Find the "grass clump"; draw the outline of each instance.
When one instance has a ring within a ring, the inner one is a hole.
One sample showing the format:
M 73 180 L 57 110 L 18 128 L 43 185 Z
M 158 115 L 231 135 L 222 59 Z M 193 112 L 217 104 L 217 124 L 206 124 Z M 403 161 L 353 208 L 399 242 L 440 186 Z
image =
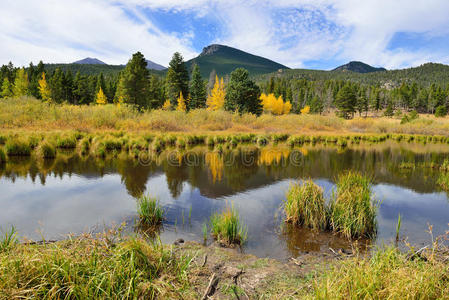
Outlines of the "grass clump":
M 337 189 L 331 200 L 329 209 L 330 213 L 330 224 L 333 230 L 340 233 L 349 238 L 368 237 L 372 237 L 376 232 L 376 225 L 377 204 L 374 199 L 371 188 L 372 184 L 370 178 L 359 173 L 353 172 L 349 172 L 338 176 L 336 185 Z
M 106 237 L 94 238 L 87 235 L 79 238 L 55 243 L 38 245 L 16 245 L 5 252 L 0 253 L 0 298 L 5 299 L 160 299 L 193 298 L 194 293 L 191 289 L 187 277 L 187 272 L 190 261 L 185 257 L 174 257 L 172 251 L 159 244 L 151 244 L 142 239 L 134 238 L 123 239 L 115 237 Z
M 16 230 L 14 226 L 12 226 L 9 231 L 4 232 L 0 238 L 0 253 L 2 253 L 8 251 L 14 247 L 17 243 L 17 234 Z
M 21 139 L 10 139 L 6 142 L 5 146 L 6 154 L 9 156 L 29 156 L 31 153 L 31 148 L 28 142 L 25 141 Z
M 246 227 L 242 225 L 237 211 L 232 204 L 232 207 L 227 206 L 222 212 L 213 214 L 210 219 L 210 223 L 211 235 L 218 241 L 225 243 L 229 245 L 242 245 L 246 240 L 247 236 L 247 232 Z
M 164 211 L 162 207 L 159 203 L 157 199 L 149 196 L 143 196 L 138 199 L 137 207 L 137 211 L 139 216 L 139 220 L 141 225 L 150 226 L 157 226 L 161 224 L 163 220 Z
M 311 298 L 316 299 L 446 299 L 449 292 L 449 269 L 445 263 L 432 258 L 420 259 L 410 259 L 406 253 L 401 253 L 396 247 L 388 247 L 374 252 L 371 258 L 363 258 L 357 257 L 349 259 L 335 265 L 329 270 L 319 276 L 315 281 Z
M 56 139 L 56 147 L 59 148 L 71 149 L 76 148 L 77 142 L 76 136 L 74 135 L 66 135 L 62 136 L 58 136 Z
M 286 221 L 297 225 L 315 229 L 325 230 L 328 226 L 327 217 L 327 210 L 322 188 L 317 185 L 310 179 L 300 183 L 296 183 L 290 186 L 284 206 L 286 217 Z
M 53 144 L 50 143 L 46 141 L 45 141 L 41 143 L 40 143 L 37 148 L 36 150 L 36 154 L 38 157 L 48 159 L 57 157 L 56 156 L 56 150 Z
M 445 172 L 443 172 L 439 174 L 439 176 L 437 180 L 437 184 L 445 191 L 449 191 L 449 173 Z
M 0 164 L 2 164 L 6 162 L 6 155 L 3 149 L 1 147 L 0 150 Z

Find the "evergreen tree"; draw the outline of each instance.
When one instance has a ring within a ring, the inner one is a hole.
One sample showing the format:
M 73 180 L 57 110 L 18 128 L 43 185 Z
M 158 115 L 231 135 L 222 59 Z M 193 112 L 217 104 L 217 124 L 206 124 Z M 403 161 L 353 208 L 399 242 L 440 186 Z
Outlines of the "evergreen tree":
M 339 111 L 339 113 L 342 117 L 347 119 L 353 117 L 355 111 L 355 107 L 357 99 L 356 95 L 353 88 L 350 84 L 351 83 L 346 83 L 339 91 L 337 94 L 336 98 L 335 103 L 336 106 Z
M 215 69 L 214 69 L 210 72 L 209 76 L 209 79 L 207 85 L 207 95 L 209 95 L 214 87 L 215 83 L 215 78 L 216 80 L 217 76 Z
M 310 104 L 310 109 L 311 113 L 320 114 L 323 112 L 324 106 L 322 100 L 318 96 L 314 96 Z
M 88 86 L 87 77 L 81 75 L 79 71 L 77 73 L 74 80 L 74 90 L 73 92 L 75 101 L 73 102 L 76 104 L 87 104 L 90 102 L 89 99 L 90 96 Z
M 3 80 L 1 91 L 1 92 L 0 96 L 3 98 L 8 98 L 13 96 L 12 87 L 7 76 Z
M 189 74 L 182 57 L 181 53 L 175 52 L 169 65 L 166 78 L 167 86 L 167 95 L 170 100 L 173 108 L 177 106 L 177 98 L 180 93 L 186 96 L 189 95 Z
M 117 95 L 119 100 L 127 103 L 139 106 L 144 108 L 148 107 L 148 96 L 149 76 L 149 72 L 147 68 L 146 69 L 147 64 L 143 55 L 139 52 L 133 54 L 132 59 L 129 61 L 121 75 L 119 83 L 117 89 Z
M 190 85 L 190 96 L 189 109 L 204 108 L 206 105 L 206 97 L 207 99 L 206 91 L 206 87 L 203 80 L 202 79 L 200 72 L 199 66 L 195 64 L 195 65 L 192 72 L 192 79 Z
M 149 107 L 153 109 L 155 109 L 159 108 L 163 105 L 164 101 L 164 88 L 162 83 L 158 76 L 154 75 L 151 75 L 150 79 L 149 90 Z
M 14 83 L 13 92 L 14 96 L 17 97 L 23 96 L 27 95 L 28 91 L 28 85 L 29 85 L 27 73 L 26 73 L 24 68 L 20 68 L 17 72 Z
M 51 99 L 57 103 L 60 103 L 65 100 L 64 97 L 65 96 L 64 89 L 64 74 L 59 68 L 57 69 L 56 69 L 50 80 L 49 80 L 51 92 Z
M 249 75 L 248 71 L 243 68 L 238 68 L 232 72 L 226 93 L 224 106 L 226 110 L 231 111 L 237 111 L 240 113 L 252 113 L 258 115 L 262 114 L 262 106 L 259 100 L 260 94 L 260 89 L 253 81 L 249 79 Z

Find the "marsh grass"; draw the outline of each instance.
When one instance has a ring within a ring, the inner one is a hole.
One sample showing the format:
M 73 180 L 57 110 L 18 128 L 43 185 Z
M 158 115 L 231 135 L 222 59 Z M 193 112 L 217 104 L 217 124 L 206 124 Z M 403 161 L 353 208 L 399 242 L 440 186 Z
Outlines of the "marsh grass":
M 447 172 L 441 172 L 438 177 L 437 182 L 438 185 L 445 191 L 449 191 L 449 173 Z
M 11 138 L 10 140 L 9 138 L 5 145 L 6 154 L 9 156 L 30 156 L 32 150 L 30 145 L 29 142 L 24 139 L 15 138 Z
M 336 190 L 334 190 L 329 207 L 330 224 L 333 230 L 349 238 L 367 237 L 370 238 L 374 236 L 376 232 L 376 218 L 378 203 L 374 198 L 372 191 L 372 182 L 370 178 L 359 173 L 350 171 L 337 177 Z
M 326 204 L 323 193 L 323 189 L 317 185 L 310 179 L 304 181 L 292 184 L 288 190 L 286 199 L 284 202 L 284 209 L 286 216 L 286 221 L 296 225 L 316 229 L 324 230 L 328 228 L 327 211 Z
M 14 245 L 8 251 L 0 253 L 0 298 L 7 299 L 144 299 L 172 299 L 181 297 L 194 298 L 187 278 L 187 272 L 190 262 L 188 257 L 174 257 L 171 250 L 157 242 L 151 243 L 139 238 L 92 237 L 88 235 L 55 243 L 36 245 Z
M 46 159 L 55 158 L 56 156 L 56 150 L 55 146 L 51 143 L 47 141 L 42 141 L 38 146 L 35 152 L 37 156 L 37 157 Z
M 2 149 L 4 148 L 0 148 L 0 164 L 4 164 L 6 161 L 6 155 L 4 150 Z
M 158 200 L 147 195 L 145 195 L 140 197 L 137 201 L 137 211 L 139 216 L 139 220 L 140 224 L 147 226 L 156 226 L 160 225 L 163 221 L 164 211 Z
M 387 247 L 375 250 L 371 257 L 357 257 L 346 260 L 333 266 L 322 274 L 318 275 L 314 283 L 310 298 L 317 299 L 447 299 L 449 292 L 449 269 L 446 263 L 437 260 L 429 256 L 424 259 L 410 259 L 409 253 L 403 253 L 395 247 Z
M 226 205 L 226 208 L 222 212 L 213 214 L 210 219 L 210 226 L 211 234 L 216 240 L 224 243 L 230 245 L 242 245 L 246 241 L 247 235 L 247 231 L 246 227 L 242 224 L 237 211 L 232 204 L 231 206 Z
M 66 135 L 58 136 L 56 139 L 56 147 L 59 148 L 72 149 L 76 148 L 77 143 L 77 139 L 75 135 L 71 134 L 72 135 Z
M 11 250 L 18 242 L 16 230 L 14 226 L 12 226 L 9 231 L 2 232 L 2 234 L 0 237 L 0 253 Z

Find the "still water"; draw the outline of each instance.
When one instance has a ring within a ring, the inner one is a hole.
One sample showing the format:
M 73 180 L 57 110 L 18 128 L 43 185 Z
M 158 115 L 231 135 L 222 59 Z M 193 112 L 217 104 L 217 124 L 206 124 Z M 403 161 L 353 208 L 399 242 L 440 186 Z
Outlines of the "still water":
M 145 193 L 157 197 L 166 211 L 166 217 L 161 233 L 161 241 L 170 243 L 177 239 L 203 241 L 202 228 L 212 214 L 232 203 L 239 210 L 240 216 L 248 230 L 248 239 L 243 250 L 261 257 L 285 258 L 296 255 L 301 251 L 316 251 L 349 247 L 349 241 L 329 233 L 319 233 L 303 229 L 294 229 L 283 226 L 281 206 L 290 183 L 300 178 L 311 178 L 324 188 L 326 197 L 331 196 L 336 176 L 345 170 L 358 170 L 374 177 L 374 195 L 382 201 L 378 215 L 378 234 L 374 244 L 390 243 L 394 239 L 398 214 L 402 218 L 401 236 L 416 245 L 429 244 L 428 226 L 433 225 L 434 236 L 442 234 L 448 229 L 449 217 L 449 202 L 447 194 L 439 189 L 436 183 L 438 170 L 419 166 L 424 163 L 440 163 L 449 156 L 449 146 L 432 144 L 424 145 L 390 142 L 381 144 L 359 145 L 343 150 L 331 147 L 311 146 L 291 149 L 284 146 L 266 147 L 244 146 L 226 150 L 221 154 L 205 147 L 197 147 L 181 151 L 175 149 L 166 151 L 158 156 L 145 156 L 135 159 L 119 153 L 105 159 L 78 156 L 75 152 L 59 152 L 56 159 L 43 161 L 33 158 L 13 158 L 0 167 L 0 227 L 4 230 L 14 224 L 20 236 L 36 240 L 46 239 L 51 240 L 64 238 L 69 233 L 95 232 L 126 221 L 128 231 L 132 232 L 136 214 L 136 198 Z M 413 170 L 405 170 L 398 167 L 403 162 L 414 162 L 417 167 Z

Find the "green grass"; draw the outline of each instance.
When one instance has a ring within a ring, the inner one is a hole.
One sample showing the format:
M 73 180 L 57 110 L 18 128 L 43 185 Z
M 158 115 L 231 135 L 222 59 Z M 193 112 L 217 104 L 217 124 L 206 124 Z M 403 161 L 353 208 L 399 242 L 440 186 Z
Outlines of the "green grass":
M 246 227 L 242 225 L 237 211 L 232 204 L 232 207 L 227 206 L 222 212 L 213 214 L 210 219 L 210 224 L 211 234 L 217 241 L 223 242 L 229 245 L 237 244 L 238 245 L 242 245 L 246 240 L 247 236 L 247 232 Z
M 36 154 L 38 157 L 48 159 L 57 157 L 56 156 L 56 150 L 54 145 L 49 142 L 45 141 L 42 141 L 38 146 L 36 150 Z
M 31 150 L 32 150 L 29 143 L 23 139 L 14 138 L 8 140 L 5 145 L 6 154 L 9 156 L 30 156 L 31 154 Z
M 77 139 L 75 135 L 65 135 L 63 136 L 58 136 L 56 139 L 56 147 L 58 148 L 62 148 L 71 149 L 76 148 L 77 143 Z
M 291 185 L 287 193 L 286 201 L 284 201 L 284 209 L 286 216 L 286 221 L 299 226 L 309 227 L 308 228 L 325 230 L 328 226 L 327 215 L 327 210 L 322 188 L 317 185 L 310 179 L 304 181 L 301 183 L 299 182 Z
M 341 175 L 337 178 L 336 189 L 330 202 L 329 210 L 330 212 L 330 224 L 333 230 L 340 233 L 349 238 L 367 237 L 369 238 L 375 235 L 377 226 L 376 221 L 377 208 L 378 204 L 374 198 L 372 192 L 372 184 L 370 178 L 359 173 L 351 171 Z
M 17 234 L 16 230 L 14 226 L 12 226 L 9 231 L 3 232 L 1 237 L 0 235 L 0 253 L 8 251 L 14 247 L 17 243 Z
M 137 200 L 137 210 L 139 217 L 139 221 L 141 225 L 150 226 L 157 226 L 161 224 L 163 220 L 164 211 L 162 207 L 156 199 L 149 196 L 144 195 Z
M 448 191 L 449 191 L 449 173 L 447 172 L 441 172 L 439 175 L 438 180 L 437 178 L 437 183 L 443 190 Z
M 119 239 L 82 237 L 56 243 L 39 245 L 12 245 L 8 251 L 0 252 L 0 298 L 5 299 L 161 299 L 194 298 L 187 276 L 187 270 L 191 261 L 186 257 L 174 257 L 171 250 L 157 243 L 152 244 L 138 238 Z
M 313 299 L 434 299 L 447 299 L 449 292 L 449 269 L 446 263 L 433 259 L 430 255 L 426 260 L 420 259 L 409 259 L 406 253 L 401 253 L 396 247 L 388 247 L 383 249 L 379 249 L 370 257 L 365 258 L 355 257 L 335 265 L 323 274 L 319 275 L 315 281 L 313 289 L 308 298 Z
M 6 162 L 6 155 L 4 150 L 2 149 L 4 148 L 0 148 L 0 164 L 2 164 Z

